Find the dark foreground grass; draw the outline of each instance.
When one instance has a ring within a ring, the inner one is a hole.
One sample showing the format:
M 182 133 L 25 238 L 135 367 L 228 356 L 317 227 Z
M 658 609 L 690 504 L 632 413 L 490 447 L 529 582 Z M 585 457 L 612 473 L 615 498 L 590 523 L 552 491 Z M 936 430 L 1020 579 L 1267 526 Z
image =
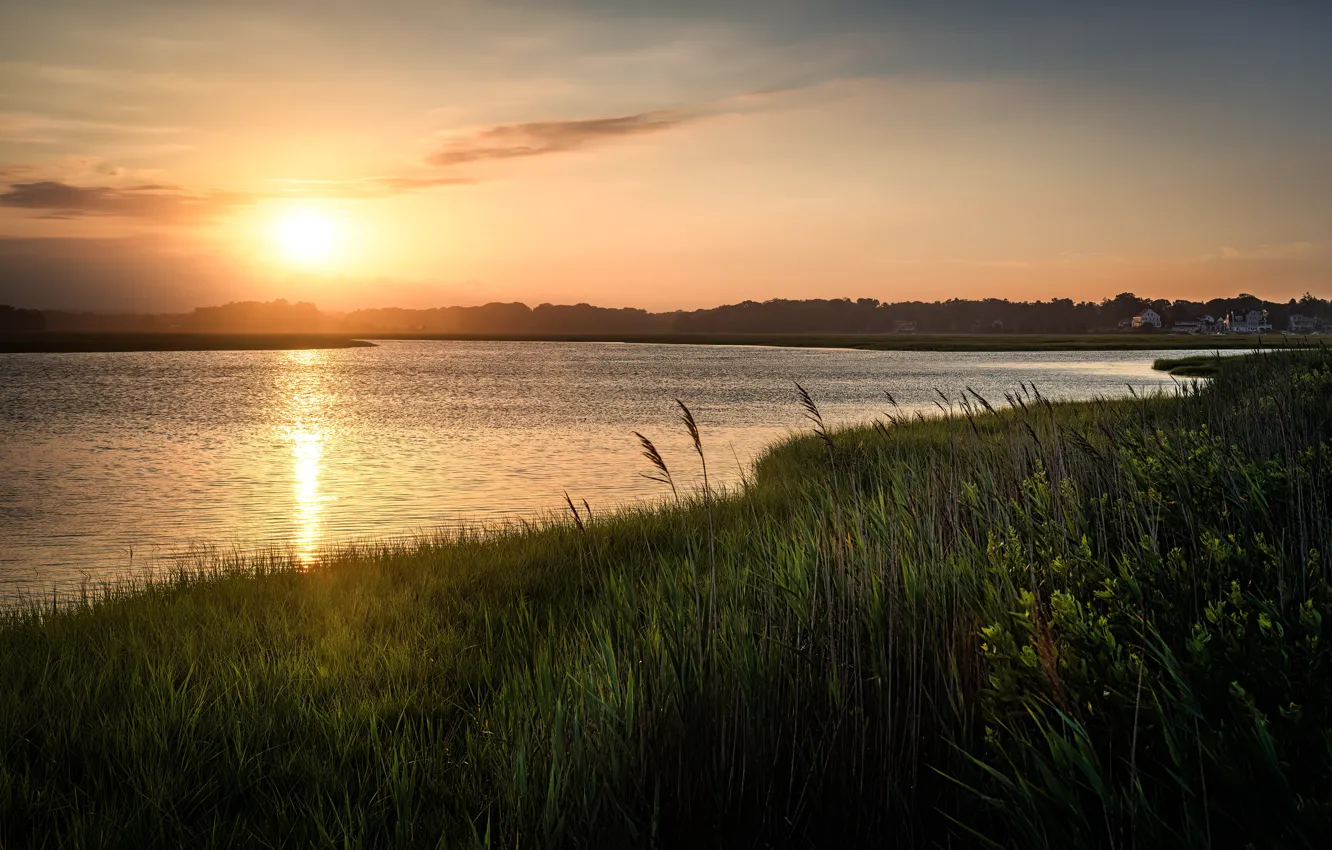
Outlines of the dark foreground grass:
M 865 334 L 843 333 L 674 333 L 652 334 L 419 334 L 369 333 L 363 339 L 491 341 L 615 342 L 651 344 L 740 345 L 918 351 L 1064 351 L 1183 349 L 1249 349 L 1307 344 L 1312 338 L 1279 335 L 1239 335 L 1203 336 L 1162 332 L 1131 333 L 1035 334 Z
M 277 350 L 329 349 L 373 346 L 373 343 L 343 335 L 318 334 L 214 333 L 133 333 L 24 332 L 0 332 L 0 353 L 70 353 L 160 351 Z
M 92 602 L 16 611 L 0 622 L 0 837 L 4 846 L 669 847 L 1325 847 L 1332 820 L 1332 597 L 1323 556 L 1332 548 L 1332 352 L 1273 352 L 1227 361 L 1208 385 L 1185 384 L 1173 395 L 1052 406 L 1026 385 L 1005 400 L 940 396 L 952 418 L 910 421 L 892 407 L 876 427 L 828 433 L 809 398 L 814 435 L 774 449 L 741 494 L 697 493 L 662 507 L 532 526 L 336 552 L 304 574 L 279 558 L 230 562 Z

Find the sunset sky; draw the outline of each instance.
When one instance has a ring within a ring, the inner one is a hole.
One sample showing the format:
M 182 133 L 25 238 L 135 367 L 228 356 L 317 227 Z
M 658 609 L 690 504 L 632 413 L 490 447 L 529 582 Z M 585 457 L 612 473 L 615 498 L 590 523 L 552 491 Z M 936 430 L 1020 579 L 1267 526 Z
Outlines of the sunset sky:
M 1332 3 L 781 2 L 461 2 L 414 0 L 198 3 L 115 0 L 45 0 L 6 5 L 0 32 L 0 302 L 39 308 L 172 310 L 247 298 L 310 299 L 327 308 L 556 301 L 669 309 L 775 297 L 1098 298 L 1126 290 L 1162 297 L 1211 297 L 1247 291 L 1272 299 L 1332 291 Z

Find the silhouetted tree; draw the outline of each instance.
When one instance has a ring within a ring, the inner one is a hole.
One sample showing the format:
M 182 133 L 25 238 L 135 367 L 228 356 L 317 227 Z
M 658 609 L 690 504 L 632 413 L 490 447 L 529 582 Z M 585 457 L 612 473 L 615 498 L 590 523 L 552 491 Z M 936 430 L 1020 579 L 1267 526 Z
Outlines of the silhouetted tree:
M 45 327 L 45 316 L 39 310 L 17 308 L 7 305 L 0 305 L 0 331 L 42 331 Z
M 197 308 L 182 319 L 182 324 L 186 330 L 213 332 L 285 333 L 298 332 L 315 332 L 320 330 L 320 314 L 315 304 L 308 302 L 289 303 L 284 298 L 269 302 L 233 302 L 219 306 Z

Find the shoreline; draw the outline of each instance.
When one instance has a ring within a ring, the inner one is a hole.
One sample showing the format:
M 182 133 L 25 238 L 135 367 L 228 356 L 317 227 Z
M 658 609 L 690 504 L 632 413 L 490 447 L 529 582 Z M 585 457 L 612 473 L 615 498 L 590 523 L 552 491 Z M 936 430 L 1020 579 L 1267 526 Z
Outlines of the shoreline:
M 367 333 L 359 338 L 370 340 L 624 343 L 631 344 L 747 346 L 839 349 L 877 351 L 926 351 L 949 352 L 984 351 L 1007 352 L 1049 351 L 1118 351 L 1172 349 L 1234 349 L 1277 348 L 1320 338 L 1273 335 L 1245 335 L 1201 336 L 1163 333 L 1011 334 L 880 334 L 812 333 L 773 334 L 766 333 L 668 334 L 424 334 Z
M 1219 354 L 1213 355 L 1202 355 L 1174 358 L 1161 358 L 1154 361 L 1152 368 L 1174 377 L 1199 378 L 1209 378 L 1214 377 L 1220 372 L 1222 359 Z M 1251 356 L 1249 355 L 1235 355 L 1239 356 Z
M 1272 335 L 1239 335 L 1201 336 L 1163 333 L 1011 334 L 543 334 L 270 333 L 81 332 L 43 331 L 0 333 L 0 353 L 99 353 L 149 351 L 233 351 L 335 349 L 374 346 L 376 340 L 484 342 L 573 342 L 671 345 L 788 347 L 880 351 L 920 351 L 959 352 L 1120 351 L 1174 349 L 1219 350 L 1275 348 L 1322 343 L 1323 337 Z

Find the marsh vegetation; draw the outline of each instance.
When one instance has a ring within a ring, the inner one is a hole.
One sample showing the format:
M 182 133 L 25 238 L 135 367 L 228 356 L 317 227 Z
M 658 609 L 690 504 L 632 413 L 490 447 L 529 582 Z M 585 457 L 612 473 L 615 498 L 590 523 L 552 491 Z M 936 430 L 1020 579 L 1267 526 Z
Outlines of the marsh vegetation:
M 662 505 L 597 514 L 571 497 L 565 517 L 511 528 L 338 549 L 304 572 L 284 557 L 215 559 L 173 577 L 97 597 L 13 609 L 0 622 L 0 836 L 3 846 L 779 846 L 1122 847 L 1323 846 L 1332 817 L 1332 602 L 1324 557 L 1332 548 L 1332 352 L 1320 348 L 1225 360 L 1207 385 L 1185 381 L 1171 394 L 1053 404 L 1027 383 L 1003 399 L 939 393 L 940 418 L 903 414 L 885 394 L 885 416 L 870 428 L 826 428 L 814 387 L 800 391 L 811 433 L 773 448 L 739 490 L 671 487 L 679 470 L 711 457 L 701 437 L 692 456 L 662 457 L 644 433 L 644 471 L 664 481 Z

